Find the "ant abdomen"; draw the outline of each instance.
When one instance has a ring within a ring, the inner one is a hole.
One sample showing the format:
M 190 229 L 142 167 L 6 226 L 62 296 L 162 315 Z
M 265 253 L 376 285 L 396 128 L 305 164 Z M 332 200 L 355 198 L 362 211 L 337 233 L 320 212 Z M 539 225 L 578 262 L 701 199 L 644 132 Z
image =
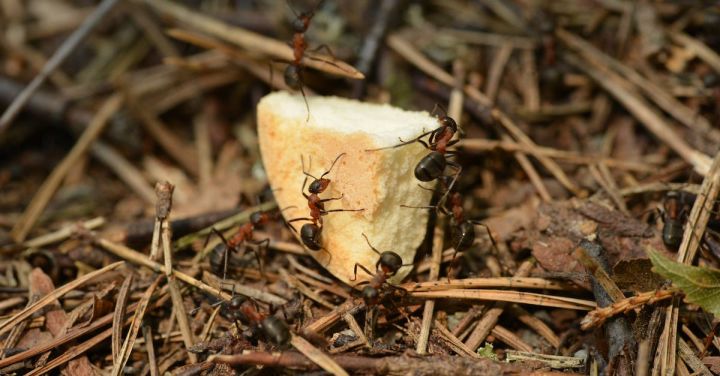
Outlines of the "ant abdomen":
M 300 71 L 300 67 L 296 65 L 288 65 L 284 72 L 284 80 L 287 86 L 294 90 L 300 90 L 302 86 L 302 80 Z
M 321 229 L 316 225 L 312 223 L 306 223 L 301 227 L 300 234 L 301 239 L 304 245 L 309 249 L 316 251 L 322 249 L 321 240 Z
M 457 252 L 461 252 L 469 248 L 473 245 L 475 238 L 475 231 L 474 226 L 472 223 L 465 221 L 456 226 L 452 227 L 452 243 L 456 251 Z
M 290 342 L 291 336 L 289 328 L 285 322 L 274 316 L 269 316 L 263 320 L 261 324 L 263 332 L 267 340 L 278 346 L 282 346 Z
M 416 178 L 421 181 L 426 182 L 432 181 L 440 177 L 443 173 L 447 164 L 445 157 L 441 152 L 433 151 L 422 159 L 417 165 L 414 172 Z

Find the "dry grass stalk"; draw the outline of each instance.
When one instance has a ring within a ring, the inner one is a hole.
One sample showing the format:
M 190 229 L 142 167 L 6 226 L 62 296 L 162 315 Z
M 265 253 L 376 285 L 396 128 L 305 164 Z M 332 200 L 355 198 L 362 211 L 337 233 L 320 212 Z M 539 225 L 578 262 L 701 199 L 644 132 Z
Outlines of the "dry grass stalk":
M 349 374 L 329 356 L 317 348 L 301 337 L 294 335 L 292 335 L 291 343 L 297 350 L 324 370 L 336 376 L 349 376 Z
M 162 278 L 162 276 L 158 276 L 152 284 L 147 288 L 139 302 L 132 321 L 130 330 L 129 330 L 121 348 L 119 352 L 117 361 L 113 362 L 113 367 L 111 373 L 112 376 L 119 376 L 122 372 L 132 350 L 143 319 L 151 298 Z
M 101 217 L 97 217 L 92 219 L 79 223 L 66 226 L 59 230 L 39 236 L 35 238 L 28 240 L 23 243 L 23 246 L 30 248 L 39 248 L 50 244 L 59 242 L 68 238 L 72 235 L 77 232 L 79 228 L 88 230 L 92 230 L 102 226 L 106 223 L 105 218 Z
M 480 358 L 480 355 L 474 352 L 469 348 L 460 340 L 452 333 L 441 323 L 439 321 L 435 320 L 433 328 L 438 334 L 439 337 L 444 340 L 449 347 L 459 355 L 470 358 Z
M 97 277 L 102 275 L 107 272 L 114 270 L 125 264 L 123 261 L 119 261 L 78 278 L 52 291 L 52 293 L 45 295 L 33 304 L 25 308 L 0 325 L 0 334 L 6 333 L 11 328 L 23 321 L 50 303 L 61 297 L 67 293 L 88 282 Z
M 445 280 L 421 282 L 409 282 L 399 286 L 409 291 L 441 291 L 451 289 L 470 289 L 494 287 L 501 287 L 531 289 L 553 290 L 566 291 L 578 288 L 576 286 L 560 281 L 556 281 L 548 279 L 535 277 L 489 277 L 485 278 L 471 278 L 455 280 Z
M 495 324 L 491 331 L 491 334 L 503 342 L 509 345 L 513 348 L 520 351 L 525 351 L 530 352 L 534 349 L 530 345 L 523 341 L 521 338 L 511 331 L 500 325 Z
M 58 164 L 50 175 L 43 183 L 36 193 L 32 200 L 21 217 L 11 230 L 11 235 L 14 240 L 19 243 L 24 241 L 30 231 L 69 171 L 85 153 L 107 125 L 110 118 L 122 105 L 123 99 L 120 95 L 113 95 L 105 100 L 96 113 L 90 123 L 66 157 Z
M 560 339 L 547 324 L 530 313 L 523 308 L 516 304 L 511 304 L 508 309 L 518 320 L 534 330 L 540 335 L 548 341 L 548 343 L 557 349 L 560 347 L 561 343 Z
M 159 372 L 153 342 L 152 328 L 148 324 L 142 327 L 143 333 L 143 337 L 145 341 L 145 346 L 148 357 L 148 365 L 150 372 L 150 376 L 159 376 Z
M 424 299 L 451 299 L 474 300 L 491 301 L 512 302 L 520 304 L 524 304 L 580 310 L 591 310 L 597 307 L 594 301 L 525 292 L 500 290 L 471 290 L 449 289 L 451 290 L 420 292 L 412 292 L 408 293 L 409 297 Z
M 133 274 L 128 274 L 128 275 L 123 282 L 117 296 L 113 316 L 111 346 L 111 351 L 113 363 L 119 361 L 119 354 L 122 344 L 122 330 L 127 302 L 133 278 Z
M 134 166 L 123 156 L 113 148 L 105 143 L 97 140 L 91 147 L 91 151 L 94 157 L 107 166 L 139 197 L 144 200 L 146 204 L 153 204 L 156 200 L 151 186 L 149 185 L 141 171 Z

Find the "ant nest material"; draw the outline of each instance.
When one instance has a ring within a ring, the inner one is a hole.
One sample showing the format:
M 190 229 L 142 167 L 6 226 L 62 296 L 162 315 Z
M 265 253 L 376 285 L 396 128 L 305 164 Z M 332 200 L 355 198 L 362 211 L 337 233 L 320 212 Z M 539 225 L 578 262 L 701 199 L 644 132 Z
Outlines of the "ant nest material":
M 286 220 L 311 217 L 308 200 L 302 193 L 310 195 L 308 188 L 313 181 L 331 168 L 332 163 L 342 154 L 325 178 L 331 180 L 326 189 L 319 194 L 320 199 L 341 198 L 324 202 L 324 210 L 330 211 L 315 224 L 320 228 L 320 250 L 306 249 L 317 261 L 341 281 L 353 285 L 372 277 L 358 268 L 357 280 L 353 281 L 355 264 L 359 263 L 374 272 L 379 255 L 370 248 L 362 235 L 366 235 L 373 246 L 381 251 L 393 251 L 400 255 L 404 264 L 412 263 L 417 249 L 425 237 L 430 210 L 406 208 L 400 206 L 428 206 L 433 192 L 421 188 L 414 174 L 415 165 L 429 152 L 418 142 L 399 147 L 376 151 L 367 150 L 399 144 L 399 139 L 410 140 L 424 132 L 437 128 L 437 120 L 425 112 L 412 112 L 385 105 L 373 104 L 334 97 L 308 97 L 309 119 L 303 96 L 278 91 L 266 96 L 259 102 L 257 110 L 259 142 L 264 165 L 279 208 L 294 207 L 281 212 Z M 412 266 L 406 266 L 390 279 L 390 283 L 399 283 L 411 270 Z M 290 222 L 296 230 L 295 235 L 300 241 L 301 226 L 313 223 L 309 219 Z M 361 211 L 335 211 L 339 209 L 365 209 Z M 423 183 L 426 188 L 433 188 L 435 183 Z M 312 178 L 303 174 L 303 157 L 305 170 Z M 305 189 L 300 191 L 307 177 Z

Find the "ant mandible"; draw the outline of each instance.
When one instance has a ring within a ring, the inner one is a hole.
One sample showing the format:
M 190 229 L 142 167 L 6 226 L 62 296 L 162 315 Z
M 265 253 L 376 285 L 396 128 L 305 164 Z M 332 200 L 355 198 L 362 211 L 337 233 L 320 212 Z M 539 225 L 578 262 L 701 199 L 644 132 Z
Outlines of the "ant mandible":
M 310 222 L 303 225 L 300 231 L 300 236 L 303 243 L 310 250 L 317 251 L 322 249 L 321 241 L 321 237 L 323 222 L 322 217 L 332 212 L 343 212 L 362 211 L 365 209 L 333 209 L 329 210 L 325 209 L 325 202 L 342 199 L 344 195 L 337 197 L 322 199 L 318 195 L 326 190 L 332 181 L 326 177 L 332 170 L 337 161 L 347 153 L 340 153 L 332 163 L 329 169 L 318 178 L 310 174 L 305 168 L 304 159 L 301 154 L 301 164 L 305 178 L 302 185 L 301 191 L 303 195 L 308 202 L 308 206 L 310 210 L 310 217 L 302 217 L 289 220 L 288 223 L 305 220 Z M 305 189 L 309 177 L 313 179 L 308 188 L 309 194 L 305 193 Z M 293 231 L 296 231 L 294 227 L 290 226 Z
M 431 152 L 419 161 L 414 170 L 414 174 L 417 179 L 423 182 L 429 182 L 442 177 L 446 167 L 450 166 L 456 169 L 453 178 L 440 202 L 444 201 L 457 180 L 462 170 L 462 166 L 448 158 L 456 155 L 455 151 L 448 151 L 448 147 L 452 146 L 460 141 L 457 139 L 453 140 L 454 135 L 458 132 L 458 126 L 454 119 L 448 116 L 442 106 L 436 104 L 431 114 L 434 114 L 439 107 L 445 114 L 437 117 L 440 126 L 433 130 L 423 133 L 417 137 L 409 141 L 404 141 L 400 139 L 401 143 L 393 146 L 366 150 L 369 151 L 375 151 L 399 147 L 413 143 L 418 142 Z M 421 139 L 424 137 L 429 135 L 427 142 Z
M 367 284 L 362 291 L 362 296 L 367 306 L 376 305 L 380 299 L 380 292 L 383 286 L 389 286 L 396 289 L 403 290 L 402 288 L 387 283 L 387 280 L 398 272 L 401 267 L 406 266 L 412 266 L 415 264 L 403 264 L 401 256 L 392 251 L 387 251 L 381 252 L 372 245 L 364 232 L 362 235 L 371 249 L 380 256 L 375 266 L 377 270 L 373 273 L 363 265 L 359 263 L 355 263 L 354 270 L 354 276 L 350 281 L 357 280 L 358 267 L 372 277 L 369 281 L 364 281 L 357 284 L 356 287 L 363 284 Z

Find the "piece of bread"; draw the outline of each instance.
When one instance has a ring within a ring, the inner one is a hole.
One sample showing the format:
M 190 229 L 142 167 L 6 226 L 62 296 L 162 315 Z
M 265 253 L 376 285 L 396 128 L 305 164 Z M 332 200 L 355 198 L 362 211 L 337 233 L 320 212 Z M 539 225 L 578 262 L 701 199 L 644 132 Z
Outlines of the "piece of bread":
M 303 97 L 285 92 L 275 92 L 264 97 L 257 106 L 259 142 L 264 166 L 279 207 L 297 206 L 282 212 L 286 220 L 301 217 L 309 217 L 310 211 L 301 190 L 305 176 L 300 162 L 303 156 L 307 172 L 319 178 L 340 154 L 345 153 L 337 162 L 328 177 L 331 181 L 326 191 L 320 194 L 320 198 L 343 197 L 326 203 L 326 209 L 365 209 L 359 212 L 332 212 L 323 217 L 322 243 L 324 250 L 315 251 L 307 250 L 318 262 L 343 282 L 354 285 L 371 277 L 358 267 L 358 280 L 353 282 L 355 264 L 359 263 L 375 274 L 378 256 L 369 246 L 361 234 L 366 234 L 372 245 L 380 251 L 393 251 L 400 255 L 405 264 L 412 264 L 417 249 L 425 235 L 430 210 L 424 209 L 403 208 L 399 205 L 428 206 L 433 192 L 419 187 L 414 172 L 416 165 L 429 151 L 417 142 L 401 147 L 377 151 L 366 150 L 399 144 L 399 138 L 410 140 L 424 132 L 437 128 L 437 121 L 427 113 L 405 111 L 391 106 L 366 103 L 335 97 L 307 97 L 310 113 L 309 118 Z M 390 282 L 397 283 L 411 271 L 412 267 L 403 267 Z M 298 231 L 307 221 L 292 222 Z M 431 182 L 422 184 L 430 189 L 435 185 Z

